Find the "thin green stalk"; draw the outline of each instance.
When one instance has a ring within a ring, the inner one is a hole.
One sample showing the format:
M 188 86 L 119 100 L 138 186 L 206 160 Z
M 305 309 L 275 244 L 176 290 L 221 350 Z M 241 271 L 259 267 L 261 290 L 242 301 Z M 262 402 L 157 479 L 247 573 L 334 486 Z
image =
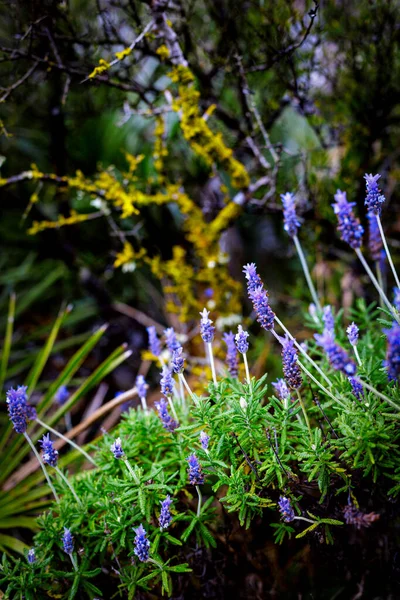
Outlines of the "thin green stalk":
M 56 466 L 55 469 L 56 471 L 60 477 L 68 487 L 75 499 L 78 505 L 82 506 L 82 503 L 68 479 L 62 472 L 58 466 Z
M 301 263 L 308 287 L 314 303 L 318 310 L 321 311 L 321 307 L 315 287 L 313 283 L 307 263 L 299 240 L 296 234 L 293 238 L 298 255 Z
M 379 215 L 376 215 L 376 218 L 377 222 L 380 232 L 385 251 L 396 283 L 396 285 L 400 290 L 400 281 L 393 263 L 386 239 L 386 238 Z
M 194 402 L 196 405 L 197 403 L 197 401 L 187 382 L 186 378 L 184 377 L 183 373 L 179 373 L 179 378 L 185 387 L 191 398 Z
M 147 402 L 145 397 L 140 397 L 141 405 L 142 403 L 142 408 L 145 413 L 149 413 L 148 412 Z
M 388 403 L 394 408 L 399 411 L 400 411 L 400 406 L 397 404 L 387 396 L 384 394 L 380 392 L 373 387 L 367 383 L 360 379 L 360 382 L 362 385 L 364 387 L 380 398 Z
M 168 396 L 168 401 L 172 412 L 175 420 L 179 423 L 179 420 L 174 406 L 173 401 L 171 396 Z
M 309 420 L 304 403 L 301 396 L 299 389 L 296 389 L 297 396 L 302 410 L 307 427 L 309 432 L 310 438 L 311 442 L 312 440 L 312 434 Z
M 355 354 L 357 362 L 360 367 L 362 366 L 362 361 L 361 361 L 357 347 L 354 344 L 353 346 L 354 354 Z
M 197 491 L 198 497 L 197 517 L 198 518 L 200 517 L 202 501 L 202 495 L 200 489 L 201 488 L 197 485 L 195 486 Z
M 326 394 L 332 399 L 339 404 L 344 408 L 345 408 L 345 404 L 336 397 L 317 380 L 299 360 L 298 363 L 300 367 L 309 378 Z
M 375 265 L 376 267 L 377 279 L 380 286 L 383 291 L 385 292 L 385 286 L 383 278 L 383 276 L 379 261 L 376 261 Z M 384 305 L 382 298 L 380 296 L 379 301 L 382 308 Z
M 212 374 L 213 381 L 215 386 L 217 386 L 217 381 L 215 367 L 213 353 L 212 348 L 212 344 L 210 341 L 207 345 L 208 349 L 210 363 Z
M 26 432 L 24 432 L 24 436 L 30 446 L 36 457 L 41 467 L 46 479 L 49 486 L 58 504 L 60 500 L 57 494 L 53 485 L 52 484 L 46 468 L 44 464 L 41 459 L 41 458 L 34 445 L 29 436 Z
M 400 324 L 400 319 L 394 308 L 390 302 L 382 289 L 379 284 L 376 278 L 365 259 L 359 248 L 356 248 L 355 251 L 359 259 L 370 278 L 378 293 L 396 321 Z
M 288 336 L 292 340 L 293 340 L 296 347 L 300 352 L 306 359 L 318 372 L 323 378 L 330 387 L 332 386 L 332 383 L 317 364 L 307 353 L 301 346 L 294 337 L 279 319 L 275 314 L 275 320 L 278 324 Z M 274 330 L 270 330 L 275 334 Z
M 243 354 L 244 366 L 245 364 L 246 377 L 248 385 L 250 386 L 251 381 L 249 369 L 247 357 L 246 353 Z
M 38 418 L 35 418 L 36 422 L 44 428 L 48 430 L 60 438 L 73 447 L 86 457 L 94 466 L 97 466 L 95 462 L 86 451 L 85 451 L 77 444 L 68 438 L 42 421 Z
M 126 466 L 132 478 L 138 486 L 140 485 L 140 481 L 137 476 L 137 475 L 133 469 L 127 457 L 125 456 L 124 455 L 123 459 Z
M 5 381 L 8 363 L 11 349 L 14 321 L 16 298 L 15 293 L 11 293 L 9 302 L 9 306 L 7 318 L 7 322 L 4 340 L 2 350 L 1 360 L 0 367 L 0 392 L 2 392 L 4 381 Z
M 312 524 L 316 524 L 318 522 L 307 518 L 299 516 L 295 516 L 294 519 L 297 520 L 301 520 Z
M 72 564 L 75 571 L 78 571 L 78 567 L 74 557 L 72 553 L 69 553 L 69 556 Z

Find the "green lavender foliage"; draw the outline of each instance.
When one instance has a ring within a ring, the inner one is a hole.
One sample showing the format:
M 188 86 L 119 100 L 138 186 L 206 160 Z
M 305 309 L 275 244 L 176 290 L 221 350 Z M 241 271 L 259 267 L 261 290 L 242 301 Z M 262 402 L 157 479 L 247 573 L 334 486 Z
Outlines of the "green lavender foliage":
M 357 507 L 357 497 L 364 485 L 377 486 L 388 501 L 399 494 L 399 438 L 400 394 L 396 384 L 388 382 L 382 363 L 386 348 L 381 326 L 387 319 L 383 312 L 359 300 L 351 316 L 360 327 L 359 351 L 362 362 L 358 375 L 398 406 L 398 410 L 372 392 L 366 392 L 363 401 L 356 400 L 345 375 L 332 370 L 313 341 L 309 341 L 309 350 L 332 382 L 331 391 L 336 401 L 323 394 L 315 383 L 305 381 L 300 391 L 311 423 L 311 436 L 295 395 L 287 408 L 274 394 L 267 375 L 249 385 L 238 379 L 221 378 L 215 387 L 212 383 L 194 403 L 187 397 L 185 403 L 174 399 L 181 426 L 173 433 L 166 432 L 153 409 L 147 415 L 139 408 L 124 415 L 119 426 L 112 434 L 106 432 L 96 447 L 95 457 L 98 467 L 71 477 L 71 482 L 84 507 L 78 507 L 69 491 L 56 484 L 62 498 L 60 506 L 54 505 L 40 517 L 35 543 L 38 559 L 36 565 L 5 559 L 2 570 L 3 581 L 8 584 L 8 594 L 35 586 L 36 593 L 56 580 L 61 593 L 74 597 L 78 589 L 85 590 L 89 598 L 101 596 L 101 570 L 116 577 L 119 592 L 133 599 L 138 591 L 155 590 L 158 586 L 169 596 L 176 575 L 190 571 L 186 558 L 194 544 L 212 548 L 223 542 L 220 535 L 229 520 L 236 516 L 243 527 L 249 527 L 254 519 L 266 518 L 273 529 L 276 542 L 281 544 L 287 537 L 315 535 L 327 544 L 335 543 L 335 528 L 355 527 L 344 518 L 343 510 L 350 501 Z M 205 475 L 200 513 L 196 489 L 188 483 L 187 456 L 196 453 Z M 142 523 L 151 542 L 149 563 L 139 562 L 134 554 L 134 529 Z M 78 572 L 74 572 L 68 556 L 62 550 L 61 539 L 64 525 L 74 534 Z M 171 526 L 166 530 L 159 530 L 160 503 L 168 493 L 173 498 Z M 276 505 L 280 494 L 290 498 L 296 517 L 290 524 L 282 522 Z M 118 435 L 131 468 L 122 460 L 114 459 L 109 447 Z M 350 352 L 342 316 L 338 315 L 336 325 L 339 342 Z M 208 451 L 200 446 L 199 432 L 204 431 L 211 437 Z M 32 568 L 37 576 L 32 584 Z M 309 368 L 318 379 L 317 370 Z

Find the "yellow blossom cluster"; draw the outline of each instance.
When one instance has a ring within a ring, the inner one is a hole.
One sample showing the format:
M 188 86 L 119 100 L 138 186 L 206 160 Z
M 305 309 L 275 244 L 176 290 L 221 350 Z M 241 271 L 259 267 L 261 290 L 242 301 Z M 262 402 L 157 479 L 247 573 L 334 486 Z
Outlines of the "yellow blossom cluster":
M 92 79 L 108 70 L 109 69 L 111 65 L 105 60 L 100 58 L 98 66 L 96 66 L 92 72 L 88 75 L 88 79 Z
M 124 242 L 123 248 L 121 252 L 117 253 L 114 263 L 114 267 L 118 268 L 129 263 L 133 263 L 142 260 L 146 256 L 146 252 L 144 248 L 142 248 L 136 253 L 134 249 L 131 244 L 127 241 Z
M 66 225 L 70 225 L 85 221 L 90 218 L 90 214 L 79 214 L 72 210 L 69 217 L 65 217 L 61 214 L 56 221 L 39 221 L 41 222 L 34 221 L 32 225 L 28 231 L 29 234 L 33 235 L 37 233 L 46 229 L 55 229 Z

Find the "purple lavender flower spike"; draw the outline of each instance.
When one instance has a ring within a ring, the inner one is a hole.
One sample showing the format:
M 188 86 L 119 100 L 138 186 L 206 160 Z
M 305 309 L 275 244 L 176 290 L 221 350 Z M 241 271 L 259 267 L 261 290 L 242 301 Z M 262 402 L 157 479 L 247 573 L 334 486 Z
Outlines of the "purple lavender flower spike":
M 243 267 L 243 271 L 245 275 L 247 281 L 247 285 L 248 293 L 255 291 L 256 288 L 264 286 L 261 279 L 257 272 L 255 263 L 249 263 Z
M 178 427 L 178 423 L 169 415 L 168 408 L 168 404 L 162 397 L 158 403 L 154 403 L 158 411 L 159 416 L 165 429 L 170 432 L 173 433 L 176 428 Z
M 56 467 L 58 460 L 58 451 L 54 447 L 53 443 L 50 438 L 50 434 L 45 434 L 40 442 L 39 442 L 41 446 L 42 450 L 42 458 L 44 463 L 52 467 Z
M 368 224 L 368 246 L 369 252 L 371 259 L 377 262 L 380 260 L 380 255 L 383 248 L 383 244 L 375 214 L 371 211 L 367 212 Z
M 295 514 L 293 508 L 289 499 L 283 496 L 280 496 L 278 503 L 279 510 L 281 514 L 282 519 L 286 522 L 291 522 L 295 519 Z
M 184 359 L 182 355 L 184 349 L 180 346 L 178 349 L 173 352 L 172 360 L 171 361 L 171 365 L 172 371 L 176 374 L 182 373 L 184 369 Z
M 26 417 L 28 421 L 31 421 L 36 420 L 37 416 L 37 413 L 36 408 L 28 404 L 26 406 Z
M 383 366 L 386 367 L 389 381 L 394 381 L 399 380 L 400 376 L 400 326 L 396 323 L 389 329 L 383 330 L 387 337 L 387 344 L 386 359 L 383 363 Z
M 160 381 L 161 391 L 165 396 L 171 396 L 173 393 L 173 385 L 172 372 L 167 368 L 169 367 L 164 366 L 161 373 L 161 377 Z
M 14 428 L 17 433 L 25 433 L 27 429 L 27 394 L 26 396 L 27 386 L 18 386 L 17 389 L 10 388 L 7 392 L 6 397 L 6 401 L 8 405 L 8 411 L 10 420 Z
M 200 312 L 201 317 L 200 326 L 200 331 L 202 339 L 206 343 L 211 343 L 213 340 L 215 332 L 215 328 L 212 324 L 212 321 L 208 318 L 209 313 L 205 307 L 202 312 Z
M 397 310 L 400 311 L 400 290 L 398 287 L 394 287 L 393 291 L 394 295 L 394 305 Z
M 258 323 L 265 329 L 269 331 L 274 328 L 274 323 L 275 315 L 270 306 L 268 299 L 268 295 L 265 289 L 261 286 L 254 289 L 256 290 L 249 293 L 250 298 L 252 301 Z
M 332 306 L 328 305 L 323 308 L 323 315 L 324 329 L 333 333 L 334 333 L 335 326 L 334 315 L 333 317 Z
M 167 529 L 169 526 L 171 522 L 172 518 L 170 511 L 170 506 L 172 503 L 172 501 L 169 495 L 167 495 L 164 501 L 161 502 L 161 510 L 159 520 L 160 530 Z
M 116 459 L 120 459 L 124 457 L 124 452 L 122 448 L 122 444 L 119 436 L 113 443 L 110 448 L 111 451 Z
M 145 562 L 149 559 L 149 555 L 150 543 L 146 536 L 147 536 L 146 532 L 142 524 L 138 528 L 134 529 L 136 536 L 134 542 L 134 552 L 141 562 Z
M 238 332 L 235 337 L 236 346 L 238 351 L 242 354 L 246 354 L 248 350 L 249 346 L 247 339 L 249 337 L 249 333 L 246 331 L 244 331 L 241 325 L 238 325 Z
M 302 380 L 301 371 L 297 361 L 298 357 L 298 353 L 294 346 L 294 341 L 286 335 L 282 344 L 282 360 L 284 377 L 289 388 L 298 389 L 302 384 Z
M 201 466 L 199 462 L 195 453 L 192 453 L 187 459 L 189 466 L 189 470 L 188 472 L 190 484 L 195 485 L 202 485 L 204 482 L 204 475 L 202 472 Z
M 282 402 L 285 402 L 290 396 L 290 392 L 286 382 L 283 378 L 281 378 L 271 384 L 273 386 L 278 397 Z
M 58 389 L 55 395 L 55 400 L 57 404 L 62 405 L 67 401 L 70 395 L 68 390 L 66 386 L 62 384 Z
M 364 392 L 363 387 L 360 381 L 357 377 L 351 376 L 348 379 L 351 385 L 352 391 L 352 393 L 356 399 L 360 401 L 362 400 L 364 396 Z
M 354 215 L 352 207 L 356 204 L 348 202 L 346 197 L 346 193 L 338 190 L 334 197 L 336 202 L 337 203 L 332 204 L 333 208 L 338 220 L 338 229 L 341 235 L 341 239 L 349 244 L 354 249 L 359 249 L 362 244 L 362 238 L 364 230 L 360 223 L 358 218 Z
M 324 330 L 323 334 L 315 334 L 314 337 L 319 345 L 324 349 L 330 363 L 334 369 L 342 371 L 347 375 L 354 375 L 356 371 L 356 365 L 350 358 L 346 350 L 340 347 L 335 341 L 332 332 Z
M 156 332 L 156 328 L 153 326 L 149 326 L 151 327 L 147 327 L 147 330 L 149 338 L 149 349 L 152 354 L 157 357 L 159 357 L 161 353 L 161 344 Z
M 169 350 L 171 354 L 175 351 L 179 349 L 180 347 L 181 346 L 176 337 L 176 333 L 172 327 L 164 330 L 165 341 L 168 349 Z
M 64 551 L 68 554 L 72 554 L 74 547 L 73 537 L 70 530 L 68 528 L 64 527 L 64 533 L 62 538 L 63 546 Z
M 28 559 L 29 564 L 32 564 L 36 562 L 36 557 L 35 550 L 36 549 L 32 548 L 28 551 L 27 557 L 27 561 Z
M 233 377 L 237 377 L 238 373 L 238 354 L 237 349 L 235 343 L 235 334 L 231 331 L 228 333 L 224 333 L 223 339 L 226 344 L 227 348 L 226 361 L 228 368 L 229 374 Z
M 296 236 L 299 228 L 301 224 L 298 218 L 296 213 L 295 198 L 293 194 L 289 192 L 285 194 L 281 194 L 282 204 L 283 202 L 284 224 L 284 229 L 292 238 Z
M 200 434 L 200 440 L 202 448 L 206 451 L 208 450 L 209 441 L 210 437 L 203 431 L 201 431 Z
M 367 210 L 372 212 L 376 215 L 379 216 L 381 212 L 383 202 L 385 202 L 385 196 L 381 192 L 379 188 L 377 183 L 381 176 L 378 174 L 374 175 L 370 174 L 365 174 L 364 178 L 366 182 L 366 190 L 367 194 L 365 200 L 365 205 L 367 208 Z
M 356 346 L 358 342 L 359 336 L 359 329 L 356 324 L 353 322 L 348 326 L 346 330 L 350 344 L 353 346 Z
M 145 379 L 143 375 L 138 375 L 136 378 L 135 384 L 139 398 L 146 398 L 147 394 L 147 385 Z

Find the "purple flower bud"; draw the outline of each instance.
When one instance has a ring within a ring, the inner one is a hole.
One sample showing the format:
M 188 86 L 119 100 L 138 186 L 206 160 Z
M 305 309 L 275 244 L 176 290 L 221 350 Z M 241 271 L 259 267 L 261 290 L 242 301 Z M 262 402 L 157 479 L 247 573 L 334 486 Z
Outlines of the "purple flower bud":
M 291 238 L 296 237 L 299 228 L 301 224 L 297 217 L 296 210 L 294 194 L 288 192 L 285 194 L 281 194 L 282 204 L 283 202 L 284 224 L 284 228 Z
M 333 333 L 334 333 L 335 326 L 334 315 L 333 317 L 332 306 L 328 305 L 323 308 L 323 315 L 324 329 Z
M 17 389 L 10 388 L 6 395 L 6 401 L 8 405 L 8 409 L 9 417 L 16 432 L 19 433 L 25 433 L 27 428 L 27 386 L 18 386 Z
M 171 327 L 172 328 L 165 329 L 164 332 L 165 340 L 168 350 L 172 353 L 180 348 L 180 344 L 176 338 L 176 334 L 173 328 Z
M 161 373 L 161 378 L 160 382 L 161 388 L 161 392 L 166 396 L 171 396 L 173 393 L 173 385 L 172 372 L 167 368 L 169 367 L 164 366 Z
M 145 379 L 143 375 L 138 375 L 136 378 L 135 384 L 139 398 L 146 398 L 147 394 L 147 385 Z
M 57 404 L 62 405 L 67 401 L 70 395 L 66 386 L 62 384 L 58 389 L 55 395 L 55 400 Z
M 141 562 L 145 562 L 149 559 L 149 555 L 150 543 L 146 536 L 146 532 L 141 524 L 138 528 L 134 529 L 136 536 L 134 540 L 134 552 Z
M 172 360 L 171 361 L 171 365 L 172 371 L 176 374 L 182 373 L 184 369 L 184 359 L 182 355 L 184 349 L 180 346 L 178 349 L 173 352 Z
M 383 248 L 383 244 L 376 217 L 376 215 L 371 211 L 367 213 L 368 223 L 368 247 L 370 255 L 372 260 L 376 261 L 380 261 L 380 255 Z
M 352 207 L 356 205 L 347 201 L 345 192 L 338 190 L 335 196 L 336 203 L 332 204 L 335 213 L 338 219 L 338 229 L 341 235 L 341 239 L 349 244 L 354 249 L 360 248 L 362 244 L 362 238 L 364 230 L 359 221 L 355 216 Z
M 169 526 L 171 522 L 172 518 L 170 511 L 170 506 L 172 503 L 172 501 L 169 495 L 167 495 L 164 501 L 161 502 L 161 510 L 159 520 L 160 530 L 167 529 Z
M 365 174 L 364 178 L 366 182 L 366 190 L 367 194 L 365 200 L 365 205 L 368 211 L 372 211 L 376 215 L 380 215 L 382 206 L 381 205 L 385 200 L 385 196 L 381 192 L 379 188 L 377 183 L 381 176 L 378 174 L 374 175 L 370 174 Z
M 37 416 L 37 413 L 36 408 L 28 404 L 26 406 L 26 417 L 28 421 L 31 421 L 36 420 Z
M 387 344 L 386 359 L 383 363 L 383 366 L 386 367 L 389 381 L 394 381 L 400 379 L 400 326 L 395 322 L 390 329 L 383 330 L 387 338 Z
M 283 371 L 285 379 L 289 388 L 296 389 L 302 386 L 302 380 L 301 371 L 297 361 L 298 359 L 298 353 L 294 346 L 294 341 L 286 335 L 282 344 L 282 357 Z
M 230 331 L 231 332 L 223 334 L 223 339 L 226 344 L 227 348 L 226 361 L 228 368 L 229 374 L 233 377 L 237 377 L 238 373 L 238 354 L 235 343 L 235 337 L 234 333 Z
M 192 453 L 187 460 L 189 465 L 189 469 L 188 471 L 190 484 L 195 485 L 202 485 L 204 482 L 204 475 L 202 472 L 201 466 L 199 462 L 195 453 Z
M 315 334 L 314 337 L 319 345 L 324 349 L 330 363 L 334 369 L 342 371 L 347 375 L 354 375 L 356 371 L 356 366 L 353 360 L 351 360 L 347 352 L 336 343 L 332 332 L 324 330 L 323 334 Z
M 252 301 L 254 310 L 256 313 L 257 320 L 262 327 L 267 330 L 270 330 L 274 328 L 274 323 L 275 315 L 270 306 L 268 300 L 268 295 L 265 289 L 261 286 L 250 292 L 249 291 L 249 296 Z
M 352 393 L 356 399 L 360 401 L 362 400 L 364 396 L 364 392 L 363 387 L 360 381 L 357 377 L 351 376 L 348 379 L 351 385 L 352 391 Z
M 353 346 L 356 346 L 358 342 L 359 336 L 359 329 L 356 324 L 353 322 L 348 326 L 346 330 L 350 344 Z
M 272 384 L 279 399 L 283 402 L 287 401 L 290 397 L 290 392 L 286 382 L 284 379 L 281 378 L 274 382 Z
M 257 288 L 263 286 L 262 281 L 260 277 L 257 273 L 256 267 L 255 263 L 249 263 L 243 267 L 243 271 L 247 280 L 247 285 L 248 293 L 253 292 Z
M 152 354 L 157 357 L 160 356 L 161 352 L 161 344 L 156 332 L 156 328 L 153 326 L 149 326 L 151 327 L 147 327 L 147 330 L 149 338 L 149 349 Z
M 203 431 L 201 431 L 200 434 L 200 440 L 202 448 L 207 451 L 208 450 L 209 440 L 210 439 L 208 435 Z
M 64 551 L 68 554 L 72 554 L 74 547 L 73 537 L 70 530 L 68 528 L 64 527 L 64 532 L 62 540 L 63 543 L 63 547 Z
M 31 564 L 35 563 L 36 561 L 36 557 L 35 550 L 36 549 L 32 548 L 28 551 L 27 558 L 28 562 Z
M 204 308 L 200 315 L 201 315 L 200 328 L 201 337 L 205 343 L 211 343 L 213 340 L 215 331 L 215 327 L 212 325 L 212 321 L 208 318 L 209 312 Z
M 282 519 L 286 522 L 291 522 L 295 519 L 295 514 L 293 508 L 289 499 L 283 496 L 280 496 L 278 503 L 279 510 L 281 514 Z
M 39 442 L 41 446 L 42 450 L 42 458 L 44 463 L 50 466 L 55 467 L 57 466 L 58 456 L 58 451 L 54 448 L 53 443 L 50 439 L 50 434 L 45 434 L 40 442 Z
M 122 448 L 122 444 L 119 436 L 113 443 L 110 448 L 111 451 L 116 459 L 120 459 L 124 457 L 124 452 Z
M 242 354 L 246 354 L 248 350 L 249 346 L 247 339 L 249 337 L 249 333 L 246 331 L 244 331 L 241 325 L 238 325 L 238 332 L 235 337 L 236 346 L 238 351 Z
M 155 403 L 156 408 L 157 408 L 159 416 L 162 422 L 164 428 L 168 431 L 172 433 L 178 427 L 178 423 L 169 415 L 168 408 L 168 404 L 163 398 L 157 403 Z

